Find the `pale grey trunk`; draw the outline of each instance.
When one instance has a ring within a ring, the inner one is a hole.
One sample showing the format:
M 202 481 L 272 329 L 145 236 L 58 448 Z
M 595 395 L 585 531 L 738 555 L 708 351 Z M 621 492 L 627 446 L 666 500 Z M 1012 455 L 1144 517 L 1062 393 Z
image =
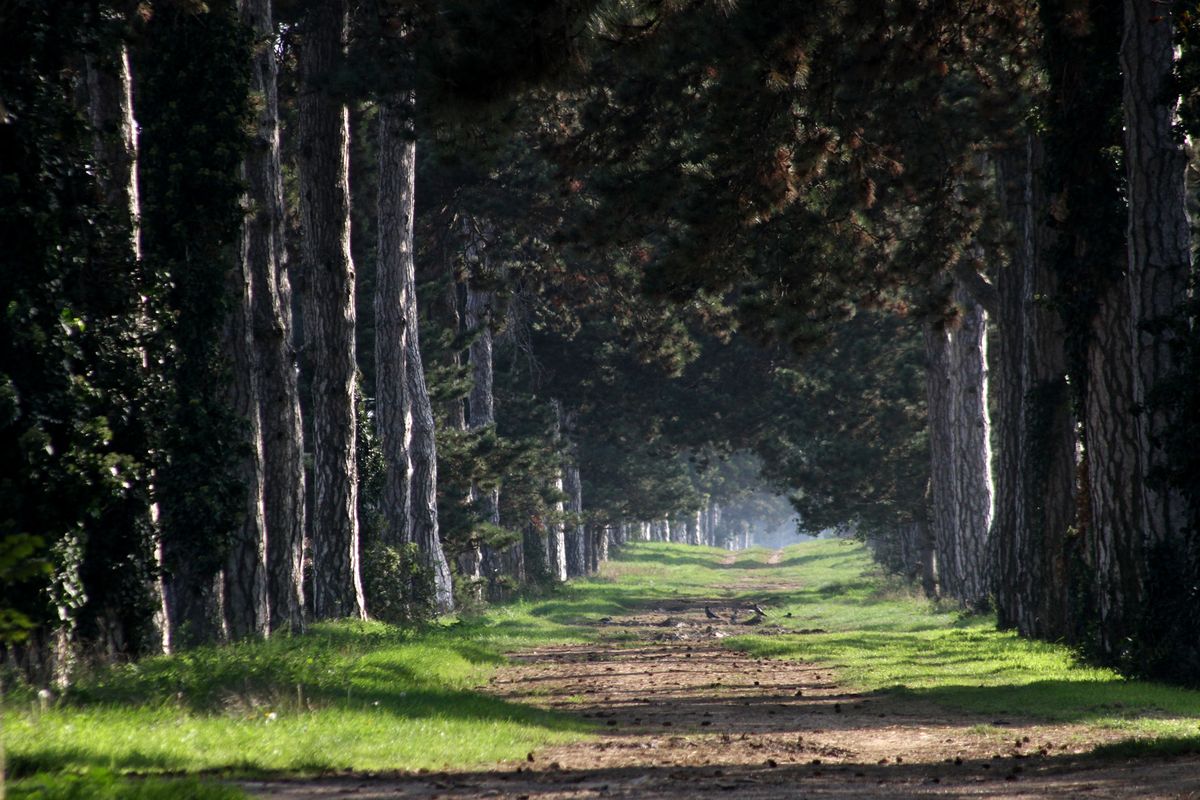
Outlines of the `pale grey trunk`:
M 564 467 L 560 464 L 553 479 L 552 489 L 560 496 L 554 502 L 551 509 L 552 518 L 547 526 L 547 558 L 551 579 L 560 583 L 567 579 L 567 561 L 564 518 L 564 504 L 561 498 L 564 488 Z M 561 446 L 563 411 L 561 402 L 556 399 L 551 401 L 554 418 L 554 438 Z
M 1128 289 L 1131 299 L 1129 322 L 1133 349 L 1133 399 L 1139 412 L 1134 416 L 1138 451 L 1140 524 L 1148 547 L 1177 544 L 1185 524 L 1185 499 L 1178 490 L 1167 489 L 1151 475 L 1167 465 L 1166 438 L 1171 421 L 1167 412 L 1151 403 L 1152 392 L 1173 371 L 1172 335 L 1167 325 L 1186 298 L 1191 270 L 1190 236 L 1185 179 L 1187 160 L 1182 139 L 1174 128 L 1179 95 L 1174 76 L 1174 17 L 1172 4 L 1147 0 L 1125 0 L 1123 34 L 1120 55 L 1124 84 L 1125 147 L 1128 201 Z
M 1065 634 L 1069 581 L 1066 559 L 1069 531 L 1074 522 L 1076 506 L 1076 429 L 1066 378 L 1065 334 L 1060 317 L 1044 300 L 1058 294 L 1056 275 L 1043 252 L 1046 233 L 1036 223 L 1046 206 L 1037 177 L 1042 169 L 1041 144 L 1033 135 L 1028 135 L 1019 150 L 997 161 L 1001 207 L 1013 229 L 1014 239 L 1007 266 L 998 274 L 999 326 L 995 403 L 997 410 L 997 492 L 993 534 L 997 571 L 994 582 L 999 623 L 1031 636 L 1057 637 Z
M 573 578 L 587 573 L 585 534 L 582 519 L 583 506 L 581 477 L 579 468 L 577 447 L 572 437 L 575 429 L 575 413 L 565 411 L 560 403 L 559 423 L 564 446 L 563 490 L 567 497 L 566 510 L 569 515 L 564 532 L 564 544 L 566 575 Z
M 690 545 L 700 545 L 700 527 L 701 511 L 698 509 L 689 513 L 685 520 L 684 525 L 685 529 L 686 543 Z
M 403 286 L 402 290 L 407 338 L 405 349 L 407 397 L 412 419 L 409 454 L 410 473 L 408 485 L 409 499 L 409 536 L 417 545 L 432 576 L 436 607 L 443 614 L 454 608 L 452 578 L 440 538 L 437 507 L 437 463 L 435 422 L 425 377 L 419 339 L 419 323 L 414 266 L 410 251 L 403 264 Z M 415 165 L 415 141 L 410 138 L 402 144 L 411 154 L 405 157 L 409 164 Z M 405 178 L 409 187 L 409 225 L 411 221 L 412 186 L 416 171 L 411 168 Z M 410 113 L 412 99 L 407 100 Z
M 942 589 L 971 607 L 986 605 L 990 593 L 989 542 L 992 491 L 991 486 L 989 430 L 986 401 L 985 311 L 960 287 L 954 294 L 961 313 L 957 328 L 938 326 L 927 329 L 929 427 L 930 431 L 933 520 Z
M 230 406 L 243 422 L 242 455 L 236 467 L 245 494 L 240 524 L 232 532 L 224 569 L 224 615 L 227 634 L 234 639 L 268 635 L 270 629 L 267 570 L 267 537 L 263 492 L 263 452 L 259 402 L 259 378 L 252 333 L 252 314 L 253 302 L 249 263 L 243 257 L 228 279 L 227 296 L 231 304 L 223 333 L 223 346 L 231 367 L 229 394 Z
M 313 611 L 316 618 L 366 617 L 359 560 L 359 534 L 357 506 L 355 377 L 356 373 L 354 268 L 350 254 L 349 131 L 348 108 L 329 90 L 329 82 L 344 54 L 347 34 L 347 0 L 332 0 L 310 6 L 303 22 L 299 59 L 299 173 L 303 271 L 305 276 L 304 311 L 306 362 L 312 365 L 313 498 L 311 526 Z
M 581 576 L 587 572 L 587 562 L 585 541 L 586 537 L 582 519 L 583 506 L 581 477 L 578 465 L 570 461 L 564 468 L 564 490 L 568 497 L 568 507 L 571 517 L 568 523 L 566 536 L 567 573 L 569 577 Z
M 254 136 L 243 162 L 247 212 L 243 235 L 243 259 L 249 268 L 253 305 L 252 332 L 259 377 L 259 404 L 262 432 L 263 466 L 263 502 L 267 539 L 267 560 L 270 628 L 301 631 L 304 621 L 303 557 L 305 520 L 305 485 L 303 439 L 292 325 L 292 301 L 284 240 L 284 207 L 278 112 L 276 42 L 271 0 L 239 0 L 240 18 L 255 36 L 251 75 L 253 96 L 257 97 Z
M 1087 514 L 1081 521 L 1087 546 L 1085 555 L 1094 574 L 1101 649 L 1113 655 L 1135 628 L 1142 583 L 1140 569 L 1144 562 L 1143 535 L 1139 527 L 1138 444 L 1133 396 L 1134 369 L 1129 320 L 1130 294 L 1119 281 L 1103 295 L 1091 326 L 1092 337 L 1088 349 L 1088 381 L 1086 397 L 1084 485 L 1088 494 Z

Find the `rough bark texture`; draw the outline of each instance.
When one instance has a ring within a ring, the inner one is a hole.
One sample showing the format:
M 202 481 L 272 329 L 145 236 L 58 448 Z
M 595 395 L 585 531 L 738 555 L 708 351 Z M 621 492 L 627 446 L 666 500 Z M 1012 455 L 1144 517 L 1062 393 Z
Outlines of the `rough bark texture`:
M 937 326 L 927 330 L 929 420 L 932 464 L 932 515 L 942 590 L 969 606 L 983 606 L 990 596 L 989 539 L 992 494 L 990 466 L 989 424 L 986 403 L 985 311 L 960 288 L 954 296 L 962 312 L 957 327 Z
M 375 420 L 385 467 L 383 486 L 383 543 L 397 547 L 409 540 L 409 477 L 411 469 L 409 455 L 412 420 L 411 404 L 408 398 L 406 356 L 408 341 L 405 269 L 412 262 L 415 155 L 415 146 L 403 109 L 392 99 L 380 104 L 378 138 L 379 161 L 378 176 L 378 254 L 374 303 L 375 325 Z
M 1102 298 L 1093 322 L 1088 351 L 1088 383 L 1086 392 L 1085 449 L 1085 484 L 1088 495 L 1087 516 L 1080 521 L 1086 536 L 1086 557 L 1095 577 L 1094 591 L 1100 622 L 1098 629 L 1101 651 L 1114 655 L 1133 629 L 1137 598 L 1141 595 L 1139 568 L 1143 561 L 1142 535 L 1137 526 L 1139 490 L 1135 480 L 1138 451 L 1132 398 L 1134 373 L 1130 329 L 1128 323 L 1130 298 L 1125 286 L 1117 281 Z
M 348 167 L 349 122 L 347 107 L 328 90 L 328 81 L 343 56 L 347 32 L 347 6 L 345 0 L 311 5 L 303 22 L 299 59 L 301 86 L 299 100 L 299 165 L 304 291 L 305 349 L 312 368 L 313 498 L 311 526 L 313 570 L 312 611 L 317 618 L 365 617 L 365 611 L 359 564 L 359 529 L 357 520 L 354 269 L 350 253 L 350 233 Z
M 409 440 L 409 456 L 410 472 L 408 484 L 409 536 L 417 545 L 432 575 L 436 607 L 444 614 L 454 607 L 451 572 L 440 539 L 437 505 L 437 462 L 435 422 L 425 377 L 419 339 L 419 321 L 414 266 L 410 247 L 402 265 L 402 297 L 404 301 L 404 316 L 407 335 L 404 349 L 407 396 L 412 422 Z M 404 179 L 407 183 L 409 200 L 408 223 L 411 229 L 412 184 L 415 178 L 415 140 L 409 135 L 401 145 L 409 153 L 404 157 L 410 167 Z M 410 95 L 405 102 L 412 104 Z M 411 118 L 411 107 L 406 110 Z M 411 242 L 411 230 L 407 235 Z
M 994 385 L 998 450 L 996 510 L 993 527 L 997 569 L 995 591 L 999 623 L 1031 636 L 1053 636 L 1064 629 L 1068 605 L 1067 536 L 1075 516 L 1076 445 L 1075 424 L 1066 379 L 1065 333 L 1059 315 L 1043 300 L 1058 293 L 1056 276 L 1044 253 L 1043 240 L 1047 233 L 1036 222 L 1046 206 L 1038 177 L 1043 163 L 1040 143 L 1030 134 L 1018 149 L 997 160 L 1001 207 L 1014 231 L 1008 262 L 998 275 L 999 331 Z
M 231 365 L 230 405 L 243 422 L 242 454 L 238 466 L 244 497 L 241 521 L 232 533 L 224 569 L 224 615 L 228 636 L 235 639 L 266 635 L 270 629 L 267 572 L 267 538 L 263 492 L 263 453 L 259 406 L 259 380 L 252 331 L 252 296 L 249 264 L 243 258 L 230 276 L 227 292 L 231 305 L 223 334 L 223 347 Z
M 243 161 L 248 210 L 243 239 L 243 259 L 249 269 L 253 302 L 252 332 L 259 376 L 259 403 L 262 431 L 263 463 L 263 500 L 267 537 L 268 585 L 271 629 L 297 631 L 303 627 L 303 552 L 305 487 L 303 437 L 292 326 L 291 291 L 283 239 L 284 209 L 278 114 L 277 71 L 271 0 L 240 0 L 240 17 L 256 36 L 252 68 L 252 90 L 257 97 L 254 139 Z
M 407 321 L 409 333 L 407 348 L 407 381 L 413 419 L 410 454 L 411 472 L 409 484 L 410 531 L 412 539 L 417 545 L 433 575 L 436 606 L 443 613 L 453 610 L 453 594 L 450 570 L 440 539 L 437 510 L 437 463 L 435 422 L 425 379 L 419 344 L 415 278 L 410 267 L 406 275 L 406 284 L 408 288 Z
M 1174 130 L 1178 90 L 1173 84 L 1174 53 L 1172 4 L 1146 0 L 1125 0 L 1123 32 L 1120 55 L 1124 85 L 1124 108 L 1128 203 L 1128 283 L 1134 375 L 1133 398 L 1139 412 L 1135 417 L 1139 463 L 1140 523 L 1148 546 L 1170 544 L 1182 533 L 1185 523 L 1185 500 L 1179 492 L 1165 489 L 1152 475 L 1166 466 L 1165 438 L 1170 421 L 1168 414 L 1150 401 L 1154 389 L 1173 368 L 1172 345 L 1169 329 L 1162 327 L 1186 298 L 1191 265 L 1190 235 L 1185 182 L 1187 159 L 1181 135 Z

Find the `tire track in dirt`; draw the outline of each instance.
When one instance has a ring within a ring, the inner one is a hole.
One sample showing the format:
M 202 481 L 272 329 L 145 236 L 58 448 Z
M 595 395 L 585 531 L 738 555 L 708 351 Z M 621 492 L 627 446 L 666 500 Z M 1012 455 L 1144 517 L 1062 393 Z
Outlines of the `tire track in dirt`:
M 760 659 L 723 647 L 722 639 L 734 634 L 775 635 L 781 632 L 768 622 L 751 627 L 707 620 L 702 605 L 673 604 L 602 623 L 597 643 L 543 648 L 518 653 L 484 690 L 504 699 L 572 713 L 599 726 L 596 739 L 539 750 L 522 762 L 501 764 L 490 770 L 425 774 L 351 775 L 313 780 L 244 783 L 257 796 L 275 798 L 515 798 L 692 798 L 698 792 L 749 798 L 787 797 L 860 798 L 952 797 L 957 798 L 1126 797 L 1200 800 L 1200 759 L 1106 762 L 1085 755 L 1097 744 L 1122 737 L 1119 732 L 1098 732 L 1079 725 L 1053 725 L 956 713 L 886 694 L 864 696 L 845 690 L 830 669 L 801 662 Z M 715 609 L 724 619 L 731 609 L 724 605 Z

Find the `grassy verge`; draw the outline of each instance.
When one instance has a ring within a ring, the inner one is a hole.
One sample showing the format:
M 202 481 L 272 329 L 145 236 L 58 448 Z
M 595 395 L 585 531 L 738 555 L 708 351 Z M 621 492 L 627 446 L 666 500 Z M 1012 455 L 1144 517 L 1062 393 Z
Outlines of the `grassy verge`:
M 486 696 L 477 691 L 509 652 L 535 646 L 622 636 L 597 620 L 629 611 L 703 601 L 726 607 L 752 598 L 768 607 L 772 620 L 796 631 L 775 636 L 741 636 L 726 642 L 755 655 L 811 660 L 837 670 L 841 680 L 862 691 L 899 692 L 950 707 L 1002 716 L 1006 714 L 1111 727 L 1178 753 L 1200 742 L 1200 693 L 1120 678 L 1112 672 L 1079 666 L 1066 649 L 997 632 L 989 617 L 965 617 L 934 606 L 875 572 L 861 546 L 840 542 L 815 542 L 787 548 L 775 565 L 763 550 L 742 552 L 732 564 L 723 551 L 658 544 L 632 545 L 596 579 L 578 581 L 545 599 L 516 603 L 424 631 L 406 631 L 376 623 L 323 623 L 304 635 L 195 651 L 95 672 L 43 710 L 30 690 L 11 691 L 5 703 L 4 735 L 11 775 L 25 776 L 99 770 L 115 773 L 309 773 L 343 769 L 366 770 L 464 768 L 521 758 L 532 749 L 589 736 L 592 722 Z M 71 797 L 61 788 L 17 797 Z
M 786 627 L 819 632 L 768 638 L 738 637 L 730 646 L 759 656 L 790 658 L 819 663 L 838 670 L 841 680 L 859 691 L 896 693 L 951 708 L 1002 717 L 1010 715 L 1052 722 L 1072 722 L 1119 730 L 1141 739 L 1159 740 L 1172 751 L 1200 748 L 1200 692 L 1123 677 L 1113 671 L 1080 664 L 1067 647 L 1022 639 L 1012 633 L 997 631 L 992 616 L 964 616 L 954 610 L 940 608 L 877 572 L 863 548 L 836 542 L 817 542 L 786 549 L 778 565 L 761 567 L 763 581 L 786 580 L 788 571 L 800 569 L 801 588 L 769 597 L 779 612 L 793 614 L 782 621 Z
M 8 800 L 246 800 L 247 795 L 235 787 L 213 782 L 204 782 L 191 778 L 130 778 L 117 776 L 106 770 L 90 770 L 77 774 L 42 775 L 18 781 L 8 787 Z

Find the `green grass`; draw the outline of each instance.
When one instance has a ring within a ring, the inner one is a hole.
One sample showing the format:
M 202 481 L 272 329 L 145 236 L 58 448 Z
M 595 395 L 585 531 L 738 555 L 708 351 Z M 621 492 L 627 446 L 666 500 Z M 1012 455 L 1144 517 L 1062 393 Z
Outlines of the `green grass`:
M 603 617 L 660 608 L 670 613 L 676 601 L 724 606 L 755 599 L 769 608 L 772 620 L 798 633 L 724 640 L 752 654 L 813 661 L 837 671 L 839 680 L 862 692 L 886 692 L 989 715 L 1077 722 L 1121 730 L 1143 742 L 1182 750 L 1200 743 L 1200 693 L 1137 681 L 1077 664 L 1066 649 L 997 632 L 989 617 L 968 617 L 932 605 L 874 570 L 862 546 L 823 540 L 787 548 L 779 564 L 769 564 L 769 551 L 748 550 L 726 565 L 724 551 L 652 543 L 633 545 L 596 578 L 576 582 L 546 598 L 513 603 L 472 618 L 420 631 L 406 631 L 378 623 L 323 623 L 302 636 L 197 650 L 94 672 L 43 711 L 28 688 L 9 692 L 3 723 L 10 772 L 19 776 L 92 770 L 147 774 L 216 771 L 228 774 L 474 767 L 520 757 L 540 747 L 587 737 L 596 730 L 591 720 L 488 697 L 477 690 L 512 651 L 549 644 L 627 639 L 631 634 L 597 623 Z
M 157 779 L 124 778 L 103 770 L 90 770 L 80 774 L 44 775 L 15 782 L 8 787 L 8 800 L 246 800 L 247 795 L 235 787 L 188 778 Z
M 802 588 L 772 597 L 778 611 L 794 615 L 782 621 L 786 627 L 824 632 L 766 638 L 737 637 L 729 645 L 757 656 L 790 658 L 813 662 L 837 669 L 840 679 L 858 691 L 894 693 L 944 706 L 1003 718 L 1008 715 L 1052 722 L 1076 722 L 1124 731 L 1139 737 L 1166 737 L 1200 746 L 1200 692 L 1124 678 L 1113 671 L 1081 664 L 1067 647 L 1021 639 L 1013 633 L 997 631 L 992 615 L 965 616 L 954 610 L 936 606 L 890 578 L 879 574 L 863 548 L 838 542 L 816 542 L 787 548 L 778 567 L 764 567 L 761 576 L 802 568 Z

